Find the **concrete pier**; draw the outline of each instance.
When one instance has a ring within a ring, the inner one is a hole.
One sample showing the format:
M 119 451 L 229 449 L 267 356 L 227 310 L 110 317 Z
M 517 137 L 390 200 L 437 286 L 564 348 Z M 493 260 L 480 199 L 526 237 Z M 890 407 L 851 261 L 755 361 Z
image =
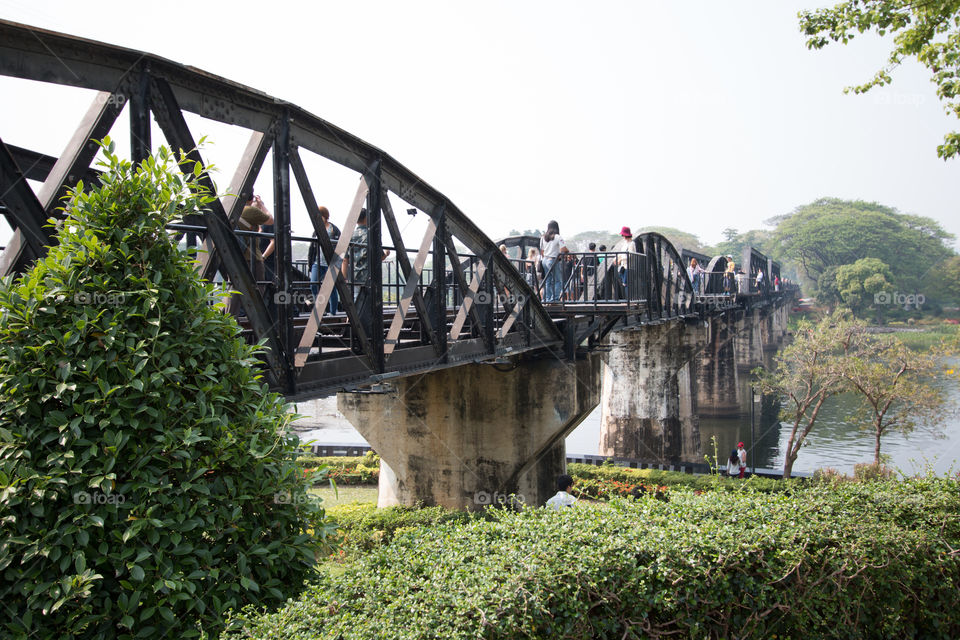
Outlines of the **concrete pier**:
M 696 412 L 702 417 L 733 417 L 741 414 L 739 375 L 737 366 L 734 340 L 735 326 L 731 320 L 724 318 L 716 318 L 711 320 L 712 327 L 707 344 L 701 353 L 694 358 L 697 374 Z
M 681 412 L 680 372 L 696 352 L 705 344 L 708 331 L 701 324 L 671 323 L 612 333 L 609 338 L 610 349 L 604 360 L 603 373 L 600 455 L 645 459 L 693 461 L 700 459 L 698 426 L 691 410 Z
M 594 355 L 574 363 L 552 358 L 519 361 L 515 367 L 472 364 L 397 380 L 389 393 L 338 393 L 338 408 L 381 456 L 379 506 L 424 504 L 474 510 L 495 502 L 508 502 L 511 494 L 526 504 L 540 505 L 555 492 L 556 477 L 565 471 L 565 438 L 597 405 L 600 398 L 600 358 Z

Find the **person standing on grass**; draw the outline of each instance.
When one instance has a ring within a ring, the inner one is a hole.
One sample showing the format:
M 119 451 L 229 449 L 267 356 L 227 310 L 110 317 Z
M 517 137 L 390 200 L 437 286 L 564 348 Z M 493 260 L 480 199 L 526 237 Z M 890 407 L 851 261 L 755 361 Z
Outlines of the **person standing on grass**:
M 739 442 L 738 445 L 737 452 L 739 460 L 739 478 L 744 478 L 745 476 L 747 453 L 743 442 Z
M 558 476 L 558 493 L 545 502 L 545 506 L 554 510 L 560 510 L 565 507 L 573 507 L 577 500 L 576 498 L 567 492 L 573 484 L 573 480 L 570 475 L 565 474 Z

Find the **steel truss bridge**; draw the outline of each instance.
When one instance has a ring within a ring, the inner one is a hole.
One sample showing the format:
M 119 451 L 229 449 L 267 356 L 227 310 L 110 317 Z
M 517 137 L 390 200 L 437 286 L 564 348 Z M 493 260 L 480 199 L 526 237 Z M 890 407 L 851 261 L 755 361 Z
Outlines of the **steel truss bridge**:
M 132 160 L 139 162 L 152 153 L 151 118 L 155 120 L 169 147 L 188 151 L 190 169 L 201 157 L 185 113 L 248 130 L 249 140 L 230 181 L 204 215 L 173 225 L 170 231 L 191 245 L 202 244 L 198 266 L 204 278 L 227 282 L 240 294 L 241 324 L 250 341 L 265 341 L 264 374 L 271 387 L 293 399 L 315 397 L 392 378 L 475 362 L 496 362 L 523 353 L 569 358 L 600 346 L 609 331 L 669 321 L 696 321 L 749 306 L 770 304 L 784 294 L 768 286 L 780 266 L 750 247 L 739 260 L 745 270 L 735 290 L 724 289 L 723 276 L 728 259 L 678 251 L 665 237 L 653 233 L 637 236 L 629 253 L 570 253 L 557 263 L 554 274 L 540 274 L 525 253 L 537 238 L 509 238 L 495 243 L 449 199 L 382 150 L 295 105 L 206 72 L 142 52 L 0 20 L 0 75 L 96 91 L 72 138 L 57 158 L 3 142 L 0 129 L 0 207 L 14 233 L 0 256 L 0 275 L 21 273 L 55 241 L 46 228 L 68 186 L 96 181 L 97 172 L 91 166 L 99 148 L 94 142 L 109 134 L 127 110 Z M 235 237 L 243 206 L 271 151 L 276 266 L 269 278 L 258 282 Z M 316 197 L 302 158 L 304 149 L 357 173 L 359 183 L 338 243 L 333 245 L 320 219 Z M 342 269 L 362 210 L 368 212 L 367 277 L 361 282 Z M 405 246 L 390 195 L 430 217 L 418 247 Z M 310 264 L 293 258 L 296 243 L 316 243 L 331 267 L 321 282 L 310 282 Z M 316 240 L 292 235 L 291 202 L 295 190 L 308 210 Z M 696 292 L 685 269 L 690 257 L 697 257 L 707 272 Z M 559 278 L 563 290 L 559 300 L 543 302 L 545 276 Z M 326 303 L 336 289 L 342 312 L 330 313 Z M 754 276 L 762 268 L 767 280 L 758 291 Z M 383 249 L 391 250 L 396 262 L 378 260 Z M 4 122 L 3 129 L 19 127 L 17 122 Z M 42 183 L 35 191 L 26 180 Z

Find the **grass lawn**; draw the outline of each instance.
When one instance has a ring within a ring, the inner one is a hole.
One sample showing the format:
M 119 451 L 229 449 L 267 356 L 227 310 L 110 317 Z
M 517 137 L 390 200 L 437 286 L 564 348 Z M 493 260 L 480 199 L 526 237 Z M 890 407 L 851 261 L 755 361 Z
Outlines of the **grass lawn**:
M 311 488 L 309 492 L 322 498 L 322 506 L 326 508 L 341 504 L 347 504 L 355 501 L 363 503 L 376 503 L 378 498 L 378 486 L 339 486 L 335 491 L 327 485 L 322 487 Z

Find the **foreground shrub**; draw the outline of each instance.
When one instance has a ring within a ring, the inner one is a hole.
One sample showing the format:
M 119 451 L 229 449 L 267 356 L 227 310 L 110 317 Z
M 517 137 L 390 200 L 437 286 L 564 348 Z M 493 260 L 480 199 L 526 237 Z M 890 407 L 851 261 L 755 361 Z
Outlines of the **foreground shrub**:
M 410 528 L 435 526 L 442 523 L 455 522 L 462 523 L 483 515 L 463 511 L 447 509 L 441 506 L 423 507 L 393 506 L 379 509 L 372 503 L 354 503 L 346 505 L 338 505 L 329 509 L 328 513 L 337 530 L 338 542 L 337 547 L 343 555 L 358 551 L 366 551 L 390 541 L 398 531 Z
M 960 635 L 960 614 L 955 605 L 960 575 L 960 531 L 958 483 L 947 479 L 917 479 L 896 483 L 846 483 L 830 487 L 819 485 L 771 494 L 747 490 L 696 495 L 688 491 L 674 491 L 668 504 L 651 498 L 582 505 L 563 511 L 532 509 L 519 513 L 488 511 L 490 519 L 406 530 L 340 571 L 329 574 L 280 611 L 263 615 L 247 608 L 234 619 L 225 637 L 282 639 L 333 638 L 735 638 L 952 638 Z
M 854 478 L 859 481 L 889 480 L 894 478 L 895 474 L 894 471 L 885 465 L 873 463 L 859 463 L 854 465 Z
M 63 637 L 192 637 L 199 623 L 216 633 L 226 610 L 250 603 L 279 604 L 312 573 L 322 540 L 306 530 L 325 531 L 322 509 L 306 493 L 306 484 L 295 460 L 297 437 L 283 435 L 289 417 L 282 398 L 265 390 L 254 349 L 243 343 L 235 320 L 216 307 L 214 286 L 199 280 L 193 259 L 178 249 L 164 228 L 175 216 L 198 212 L 210 198 L 193 179 L 181 178 L 166 150 L 135 169 L 114 156 L 109 146 L 102 185 L 86 193 L 79 189 L 70 196 L 56 246 L 17 282 L 0 285 L 0 603 L 0 637 L 58 638 Z

